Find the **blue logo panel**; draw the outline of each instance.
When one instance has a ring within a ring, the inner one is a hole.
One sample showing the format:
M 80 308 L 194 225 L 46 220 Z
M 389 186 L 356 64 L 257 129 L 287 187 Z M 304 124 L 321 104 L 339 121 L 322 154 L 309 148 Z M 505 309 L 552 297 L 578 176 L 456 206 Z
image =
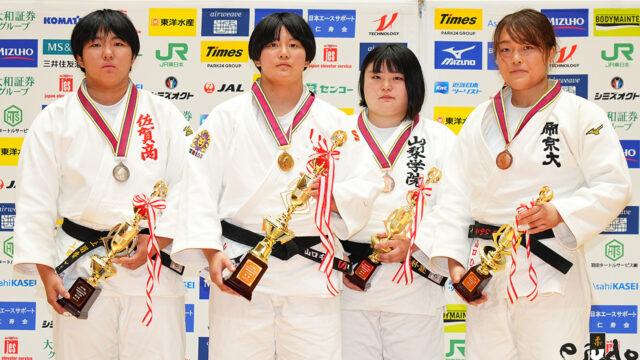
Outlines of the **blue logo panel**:
M 541 12 L 547 16 L 552 24 L 556 33 L 556 36 L 561 37 L 587 37 L 589 34 L 588 30 L 589 18 L 589 9 L 542 9 Z
M 72 55 L 70 40 L 68 39 L 43 39 L 43 55 Z
M 487 45 L 487 70 L 499 70 L 497 64 L 494 52 L 493 43 L 494 42 L 488 42 Z
M 624 153 L 627 163 L 629 168 L 640 168 L 639 162 L 640 144 L 640 140 L 620 140 Z
M 208 360 L 209 358 L 208 354 L 209 350 L 209 337 L 199 337 L 198 340 L 198 360 Z
M 201 300 L 205 300 L 210 298 L 210 286 L 204 278 L 200 276 L 199 279 L 199 299 Z
M 471 70 L 482 70 L 482 42 L 447 41 L 435 41 L 434 62 L 435 69 Z
M 38 67 L 38 39 L 0 39 L 0 67 Z
M 449 92 L 449 82 L 435 82 L 434 85 L 434 93 L 448 94 Z
M 302 9 L 255 9 L 255 20 L 254 25 L 256 25 L 266 16 L 273 13 L 286 12 L 296 13 L 302 17 L 303 13 Z
M 13 231 L 14 227 L 16 212 L 14 203 L 0 203 L 0 231 Z
M 369 52 L 378 45 L 389 44 L 391 43 L 377 42 L 375 43 L 360 43 L 360 55 L 359 68 L 360 70 L 364 59 Z M 406 46 L 409 44 L 405 43 L 398 43 Z M 396 43 L 398 42 L 393 42 Z
M 547 76 L 552 79 L 560 80 L 562 86 L 562 90 L 572 93 L 583 98 L 588 99 L 588 77 L 586 74 L 574 75 L 563 75 L 551 74 Z
M 603 234 L 638 234 L 639 226 L 638 227 L 639 215 L 639 210 L 638 206 L 627 206 L 618 216 L 617 218 L 612 221 L 602 233 Z
M 313 9 L 308 9 L 308 23 L 314 33 L 315 37 L 336 38 L 355 38 L 356 10 L 335 10 Z
M 35 330 L 36 324 L 36 302 L 6 302 L 2 301 L 0 304 L 0 330 Z
M 185 304 L 185 318 L 186 332 L 194 332 L 194 304 Z
M 201 30 L 202 36 L 249 36 L 250 9 L 228 8 L 219 8 L 215 9 L 209 8 L 202 8 L 202 25 Z
M 637 334 L 638 309 L 638 305 L 592 305 L 590 317 L 590 332 L 595 332 L 615 334 Z

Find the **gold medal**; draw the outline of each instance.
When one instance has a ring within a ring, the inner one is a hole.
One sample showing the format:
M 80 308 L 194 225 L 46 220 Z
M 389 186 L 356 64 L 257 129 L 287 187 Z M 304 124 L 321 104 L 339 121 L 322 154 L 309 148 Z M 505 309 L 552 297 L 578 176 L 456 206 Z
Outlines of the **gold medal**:
M 513 160 L 513 158 L 509 151 L 506 148 L 505 150 L 499 153 L 496 158 L 496 164 L 500 169 L 505 170 L 509 168 L 512 164 Z
M 120 163 L 116 165 L 113 169 L 112 174 L 115 180 L 119 182 L 123 182 L 127 181 L 130 175 L 130 172 L 128 168 L 121 162 Z
M 281 170 L 286 172 L 291 170 L 293 168 L 294 164 L 294 159 L 288 152 L 284 151 L 277 158 L 278 165 Z
M 389 192 L 393 191 L 393 190 L 395 186 L 395 182 L 393 178 L 388 174 L 385 174 L 382 178 L 384 182 L 385 185 L 382 191 L 385 193 L 389 193 Z

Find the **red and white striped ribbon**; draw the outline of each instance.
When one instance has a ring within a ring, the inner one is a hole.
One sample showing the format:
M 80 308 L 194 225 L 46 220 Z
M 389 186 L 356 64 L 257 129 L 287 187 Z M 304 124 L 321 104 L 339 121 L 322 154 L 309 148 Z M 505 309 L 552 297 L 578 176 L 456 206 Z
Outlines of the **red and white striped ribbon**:
M 331 213 L 331 206 L 333 187 L 335 172 L 335 161 L 339 158 L 340 152 L 336 150 L 332 150 L 325 139 L 320 135 L 318 135 L 318 141 L 313 147 L 315 153 L 310 156 L 310 160 L 307 163 L 307 170 L 313 173 L 314 164 L 325 167 L 326 171 L 321 174 L 319 178 L 319 191 L 314 220 L 317 228 L 320 234 L 321 242 L 325 249 L 326 253 L 319 267 L 320 271 L 326 274 L 327 278 L 327 288 L 330 293 L 335 296 L 339 293 L 331 281 L 335 251 L 335 237 L 330 227 Z M 313 131 L 310 136 L 313 137 Z
M 512 261 L 510 269 L 509 281 L 507 290 L 510 302 L 513 304 L 518 297 L 517 293 L 514 286 L 512 278 L 516 271 L 517 263 L 516 265 L 517 246 L 517 234 L 519 226 L 518 217 L 516 216 L 514 229 L 512 239 L 512 251 L 511 255 Z M 526 296 L 531 302 L 538 296 L 538 282 L 537 273 L 534 268 L 531 259 L 530 235 L 527 228 L 524 233 L 526 246 L 527 261 L 529 266 L 528 271 L 529 277 L 533 285 L 533 290 Z M 518 207 L 516 212 L 519 214 L 535 206 L 535 202 L 531 201 Z
M 423 217 L 425 198 L 431 196 L 432 187 L 427 187 L 428 183 L 425 183 L 424 176 L 420 176 L 417 188 L 409 191 L 407 195 L 409 204 L 415 201 L 414 219 L 411 226 L 410 235 L 410 246 L 402 265 L 400 266 L 392 280 L 393 281 L 399 284 L 402 279 L 405 278 L 405 285 L 411 284 L 413 281 L 413 273 L 411 265 L 411 258 L 418 228 Z
M 142 194 L 134 195 L 133 206 L 139 211 L 140 215 L 147 216 L 149 232 L 149 237 L 147 245 L 147 269 L 149 274 L 146 285 L 146 296 L 147 312 L 142 321 L 148 327 L 153 319 L 151 294 L 155 283 L 159 281 L 160 270 L 162 266 L 159 245 L 154 231 L 156 223 L 156 209 L 161 210 L 166 208 L 166 203 L 165 199 L 159 198 L 151 201 L 146 195 Z M 151 259 L 155 251 L 156 256 L 155 259 Z

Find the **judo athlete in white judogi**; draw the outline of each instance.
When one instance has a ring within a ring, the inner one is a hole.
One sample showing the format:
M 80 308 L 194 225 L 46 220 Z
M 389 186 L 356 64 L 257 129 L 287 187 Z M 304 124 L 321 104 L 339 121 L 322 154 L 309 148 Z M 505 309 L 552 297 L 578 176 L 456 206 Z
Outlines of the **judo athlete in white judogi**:
M 169 185 L 165 211 L 159 211 L 155 231 L 160 247 L 166 247 L 174 236 L 184 152 L 189 142 L 184 131 L 188 125 L 177 108 L 168 101 L 135 87 L 128 77 L 139 48 L 138 35 L 131 21 L 119 11 L 100 10 L 83 17 L 74 28 L 71 41 L 73 52 L 80 65 L 86 72 L 86 77 L 78 91 L 50 104 L 36 117 L 24 142 L 19 162 L 21 185 L 16 204 L 14 269 L 20 272 L 35 274 L 37 269 L 44 285 L 48 301 L 56 312 L 54 319 L 54 345 L 57 359 L 184 359 L 184 288 L 181 276 L 164 265 L 152 291 L 152 319 L 148 327 L 141 322 L 147 313 L 146 287 L 149 275 L 145 266 L 148 235 L 138 235 L 138 249 L 132 256 L 114 260 L 118 273 L 98 284 L 102 290 L 85 319 L 62 315 L 66 310 L 55 302 L 60 297 L 69 298 L 68 290 L 78 277 L 87 278 L 91 272 L 91 255 L 105 256 L 106 252 L 99 237 L 126 218 L 133 218 L 132 201 L 135 194 L 151 194 L 156 181 L 163 180 Z M 58 275 L 56 269 L 65 259 L 73 260 L 74 250 L 82 254 Z M 62 228 L 56 226 L 57 218 L 64 219 Z M 91 242 L 97 247 L 89 251 Z M 145 228 L 146 219 L 139 224 Z
M 425 237 L 419 246 L 431 256 L 433 266 L 448 265 L 453 283 L 459 282 L 468 266 L 479 264 L 479 255 L 485 245 L 492 245 L 491 234 L 497 227 L 515 221 L 517 208 L 522 208 L 517 218 L 521 231 L 528 230 L 531 251 L 529 260 L 526 235 L 512 257 L 506 256 L 506 269 L 495 273 L 484 290 L 484 296 L 467 307 L 466 326 L 466 358 L 471 359 L 556 359 L 563 344 L 572 343 L 579 349 L 588 342 L 588 324 L 591 301 L 591 285 L 585 260 L 583 245 L 598 235 L 622 210 L 630 198 L 630 177 L 619 141 L 604 111 L 589 101 L 563 91 L 560 84 L 547 79 L 547 67 L 555 55 L 556 43 L 553 29 L 545 15 L 533 10 L 523 10 L 504 17 L 496 28 L 494 39 L 498 67 L 506 85 L 493 99 L 478 106 L 467 119 L 459 135 L 453 151 L 455 161 L 447 163 L 436 220 L 423 222 L 423 226 L 435 226 L 434 238 Z M 532 201 L 543 186 L 549 186 L 555 195 L 551 201 L 533 206 Z
M 291 187 L 292 183 L 306 167 L 309 156 L 315 152 L 310 141 L 320 134 L 327 140 L 336 129 L 349 132 L 347 143 L 339 149 L 341 158 L 336 161 L 335 179 L 333 191 L 340 214 L 331 216 L 331 225 L 337 236 L 346 237 L 364 226 L 375 198 L 383 186 L 366 175 L 367 169 L 359 164 L 365 149 L 351 138 L 344 114 L 313 95 L 303 84 L 301 75 L 315 55 L 315 43 L 312 31 L 299 15 L 288 13 L 277 13 L 265 17 L 255 28 L 249 41 L 249 55 L 261 72 L 261 80 L 254 84 L 251 91 L 221 104 L 212 111 L 197 133 L 189 152 L 185 184 L 190 190 L 180 211 L 185 228 L 175 242 L 173 258 L 180 263 L 209 266 L 210 278 L 217 286 L 212 286 L 210 305 L 210 357 L 220 360 L 231 359 L 341 359 L 340 299 L 328 290 L 332 287 L 339 290 L 342 279 L 335 269 L 330 276 L 319 270 L 319 264 L 294 252 L 289 260 L 282 260 L 273 254 L 268 260 L 268 269 L 253 292 L 251 301 L 236 295 L 222 281 L 222 270 L 235 271 L 230 259 L 238 258 L 254 246 L 241 243 L 252 237 L 260 239 L 265 235 L 262 226 L 264 216 L 278 217 L 285 209 L 281 194 Z M 289 227 L 297 237 L 318 236 L 319 232 L 314 223 L 314 212 L 317 202 L 312 199 L 306 212 L 293 214 Z M 318 244 L 304 252 L 308 255 L 327 252 L 323 245 Z M 342 252 L 336 239 L 335 257 L 340 259 Z M 364 178 L 356 178 L 356 174 L 363 174 Z M 288 161 L 277 161 L 289 156 Z
M 360 141 L 366 143 L 369 154 L 362 161 L 377 173 L 377 180 L 387 185 L 374 204 L 372 214 L 365 228 L 342 244 L 353 263 L 372 253 L 370 236 L 386 232 L 384 222 L 394 210 L 407 205 L 408 192 L 419 187 L 419 176 L 425 176 L 432 167 L 442 168 L 455 140 L 455 134 L 445 126 L 418 115 L 424 101 L 425 91 L 423 76 L 418 59 L 406 46 L 399 44 L 385 44 L 375 48 L 364 58 L 359 84 L 363 112 L 348 119 L 351 124 L 357 124 Z M 415 269 L 412 283 L 394 281 L 410 246 L 410 238 L 398 235 L 390 240 L 376 245 L 378 249 L 391 248 L 390 252 L 378 255 L 382 264 L 376 268 L 369 282 L 370 288 L 363 291 L 344 278 L 347 288 L 342 294 L 343 359 L 443 359 L 443 313 L 444 299 L 442 285 L 447 279 L 428 270 L 428 258 L 423 265 L 412 258 Z M 439 186 L 433 183 L 424 207 L 424 217 L 428 215 L 438 198 Z

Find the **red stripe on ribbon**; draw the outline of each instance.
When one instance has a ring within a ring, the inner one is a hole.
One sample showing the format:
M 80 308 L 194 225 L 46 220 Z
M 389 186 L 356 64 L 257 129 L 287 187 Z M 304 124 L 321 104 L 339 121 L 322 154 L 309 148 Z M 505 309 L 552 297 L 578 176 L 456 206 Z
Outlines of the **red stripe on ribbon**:
M 515 255 L 517 255 L 517 237 L 519 225 L 518 217 L 516 214 L 515 227 L 513 230 L 512 243 L 512 251 L 511 256 L 512 260 L 507 291 L 511 303 L 513 304 L 518 297 L 512 278 L 516 271 L 517 264 L 516 263 Z M 528 271 L 529 277 L 533 285 L 533 290 L 526 296 L 531 302 L 538 296 L 538 282 L 537 273 L 534 268 L 531 259 L 530 236 L 527 228 L 524 234 L 526 241 L 526 245 L 527 261 L 529 266 Z M 523 204 L 517 208 L 516 213 L 519 214 L 535 206 L 535 201 L 530 201 L 529 203 Z
M 331 278 L 335 253 L 335 237 L 330 227 L 331 213 L 331 206 L 333 187 L 335 173 L 335 161 L 339 158 L 340 152 L 336 150 L 332 150 L 325 139 L 320 135 L 318 135 L 318 141 L 313 145 L 314 152 L 307 163 L 307 170 L 313 172 L 314 168 L 314 164 L 323 164 L 326 170 L 319 175 L 319 193 L 315 211 L 314 222 L 320 234 L 321 242 L 325 249 L 326 253 L 319 267 L 319 271 L 325 273 L 327 278 L 327 289 L 334 296 L 340 293 L 333 284 Z M 313 132 L 310 136 L 313 137 Z
M 420 121 L 419 116 L 416 117 L 410 126 L 407 126 L 401 135 L 397 138 L 395 143 L 394 143 L 388 156 L 384 152 L 380 147 L 377 142 L 374 135 L 372 134 L 367 125 L 366 115 L 364 111 L 360 113 L 358 120 L 358 128 L 362 134 L 366 142 L 372 151 L 381 169 L 390 169 L 396 161 L 401 153 L 404 146 L 410 136 L 413 129 Z
M 414 249 L 414 245 L 419 225 L 423 217 L 424 211 L 425 198 L 431 196 L 432 187 L 427 187 L 428 183 L 426 182 L 424 176 L 419 176 L 418 185 L 416 189 L 408 191 L 407 198 L 408 203 L 413 207 L 414 218 L 410 230 L 410 245 L 404 261 L 397 271 L 392 280 L 398 284 L 400 283 L 402 279 L 405 279 L 405 286 L 413 283 L 413 272 L 411 266 L 411 256 Z
M 147 311 L 142 321 L 148 328 L 153 318 L 151 294 L 155 283 L 159 283 L 159 278 L 162 265 L 159 245 L 154 231 L 156 224 L 156 209 L 161 210 L 166 208 L 166 203 L 165 199 L 160 198 L 152 200 L 148 198 L 145 194 L 134 195 L 133 204 L 138 211 L 140 215 L 146 215 L 148 221 L 149 235 L 147 246 L 147 269 L 149 274 L 146 285 L 146 297 Z M 151 259 L 155 251 L 156 256 L 155 259 Z

